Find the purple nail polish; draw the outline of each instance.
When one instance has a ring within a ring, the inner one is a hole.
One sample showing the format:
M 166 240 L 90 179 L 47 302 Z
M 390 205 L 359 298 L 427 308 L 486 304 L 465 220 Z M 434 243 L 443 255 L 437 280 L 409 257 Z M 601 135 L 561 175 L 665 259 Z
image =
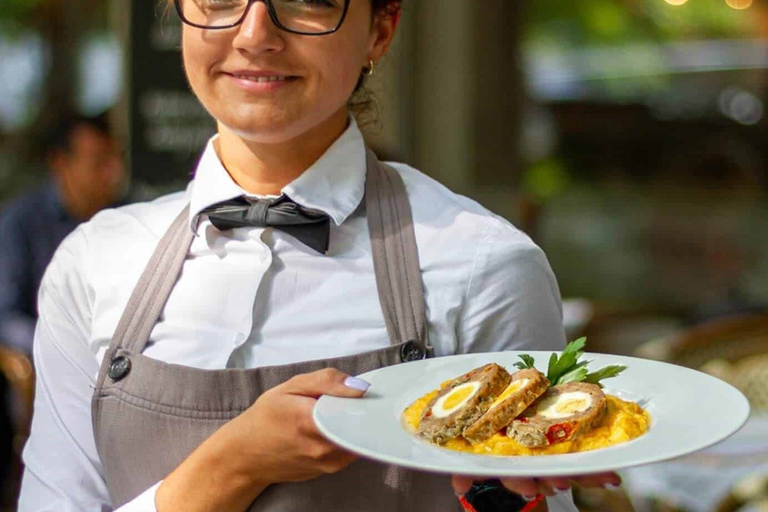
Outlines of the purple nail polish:
M 370 388 L 370 384 L 364 380 L 354 377 L 348 377 L 344 382 L 345 386 L 356 390 L 365 392 Z

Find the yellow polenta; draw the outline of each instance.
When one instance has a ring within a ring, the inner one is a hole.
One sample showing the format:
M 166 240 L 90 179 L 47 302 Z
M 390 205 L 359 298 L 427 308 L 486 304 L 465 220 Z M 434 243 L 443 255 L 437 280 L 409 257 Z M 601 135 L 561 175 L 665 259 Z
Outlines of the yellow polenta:
M 443 446 L 449 449 L 479 454 L 513 456 L 546 455 L 580 452 L 603 448 L 632 440 L 646 433 L 650 425 L 651 419 L 648 413 L 635 403 L 625 401 L 611 395 L 606 395 L 608 409 L 604 420 L 593 430 L 575 440 L 555 444 L 546 448 L 526 448 L 507 436 L 498 433 L 486 441 L 473 445 L 461 437 L 450 440 Z M 403 417 L 407 426 L 415 431 L 425 407 L 436 395 L 438 391 L 433 391 L 417 400 L 405 410 Z

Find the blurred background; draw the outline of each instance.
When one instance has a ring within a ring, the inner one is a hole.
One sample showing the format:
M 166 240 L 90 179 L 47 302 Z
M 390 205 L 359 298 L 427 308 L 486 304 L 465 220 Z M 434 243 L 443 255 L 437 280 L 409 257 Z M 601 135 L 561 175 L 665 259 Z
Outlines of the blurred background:
M 545 249 L 559 281 L 564 301 L 564 323 L 570 339 L 587 334 L 589 350 L 662 359 L 708 371 L 742 389 L 753 403 L 753 416 L 744 430 L 722 445 L 682 460 L 625 472 L 625 486 L 619 491 L 577 491 L 582 511 L 693 512 L 768 511 L 768 439 L 768 177 L 768 4 L 763 0 L 406 0 L 398 41 L 369 86 L 377 108 L 363 120 L 370 144 L 385 158 L 407 162 L 513 221 Z M 61 133 L 62 119 L 90 119 L 105 112 L 110 134 L 94 154 L 115 176 L 114 192 L 92 208 L 150 198 L 184 187 L 214 124 L 187 89 L 178 53 L 180 26 L 174 13 L 150 0 L 1 0 L 0 5 L 0 205 L 0 219 L 46 183 L 62 181 L 51 133 Z M 0 364 L 10 405 L 3 423 L 10 445 L 3 496 L 5 508 L 13 510 L 20 466 L 18 455 L 28 432 L 33 372 L 26 347 L 1 339 Z M 85 205 L 71 220 L 75 223 L 90 215 Z

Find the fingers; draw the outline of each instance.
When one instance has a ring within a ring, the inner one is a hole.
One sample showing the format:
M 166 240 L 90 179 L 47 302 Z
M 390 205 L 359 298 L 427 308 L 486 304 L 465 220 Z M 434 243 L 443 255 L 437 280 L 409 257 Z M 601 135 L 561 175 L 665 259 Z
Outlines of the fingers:
M 366 381 L 350 376 L 333 368 L 329 368 L 315 372 L 294 377 L 282 385 L 284 391 L 291 394 L 314 398 L 318 398 L 323 395 L 327 395 L 339 397 L 356 398 L 362 397 L 368 389 L 369 385 Z
M 595 487 L 616 486 L 620 486 L 622 482 L 621 477 L 615 473 L 604 473 L 600 474 L 573 477 L 573 481 L 579 485 L 586 488 Z
M 468 493 L 475 479 L 476 478 L 465 476 L 457 475 L 453 475 L 451 481 L 452 486 L 456 495 L 459 496 L 463 496 Z
M 528 500 L 535 498 L 537 494 L 541 493 L 547 495 L 541 488 L 539 481 L 533 478 L 502 478 L 501 481 L 506 488 L 521 495 Z M 550 489 L 549 492 L 553 492 Z

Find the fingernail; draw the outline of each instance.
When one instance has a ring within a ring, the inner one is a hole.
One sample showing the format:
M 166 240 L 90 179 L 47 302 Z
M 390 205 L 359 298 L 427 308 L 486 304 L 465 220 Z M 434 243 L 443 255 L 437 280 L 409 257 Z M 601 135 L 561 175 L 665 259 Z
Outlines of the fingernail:
M 369 388 L 371 384 L 364 380 L 354 377 L 349 377 L 345 379 L 344 384 L 345 386 L 356 390 L 366 392 Z
M 561 487 L 556 487 L 555 489 L 558 494 L 561 494 L 566 493 L 570 491 L 570 487 L 560 488 Z
M 605 488 L 611 490 L 616 490 L 621 488 L 621 484 L 620 483 L 616 484 L 614 483 L 610 483 L 605 485 Z
M 523 498 L 528 502 L 530 502 L 536 499 L 537 497 L 537 495 L 523 495 Z

